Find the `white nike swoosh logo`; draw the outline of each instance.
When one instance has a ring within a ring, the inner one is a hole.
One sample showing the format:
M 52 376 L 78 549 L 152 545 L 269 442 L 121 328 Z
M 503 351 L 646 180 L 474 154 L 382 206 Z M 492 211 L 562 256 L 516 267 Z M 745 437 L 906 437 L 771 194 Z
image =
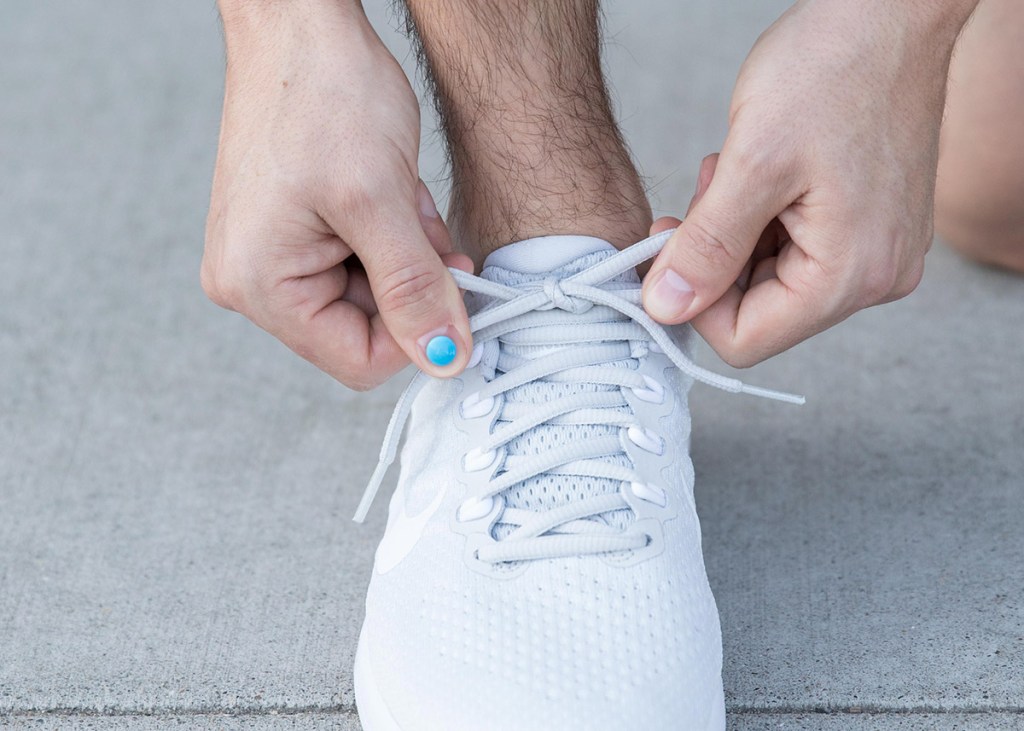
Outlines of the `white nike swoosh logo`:
M 412 550 L 421 538 L 426 525 L 441 505 L 445 494 L 445 489 L 438 489 L 436 496 L 426 508 L 415 516 L 410 516 L 406 513 L 403 499 L 401 508 L 394 518 L 393 523 L 388 526 L 376 552 L 375 569 L 378 574 L 385 574 L 395 568 Z

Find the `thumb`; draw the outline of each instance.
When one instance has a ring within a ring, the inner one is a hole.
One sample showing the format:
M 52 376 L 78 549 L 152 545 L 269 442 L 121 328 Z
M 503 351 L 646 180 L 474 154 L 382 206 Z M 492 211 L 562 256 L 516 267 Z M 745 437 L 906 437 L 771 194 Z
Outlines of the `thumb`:
M 465 268 L 452 252 L 447 230 L 425 185 L 419 182 L 398 205 L 376 214 L 372 225 L 362 225 L 358 240 L 350 243 L 363 265 L 381 318 L 388 331 L 414 364 L 430 375 L 446 377 L 455 375 L 462 371 L 469 360 L 472 342 L 467 313 L 459 290 L 442 260 L 442 256 L 460 268 Z
M 719 299 L 737 279 L 752 254 L 763 231 L 774 218 L 792 202 L 785 186 L 773 177 L 768 178 L 735 162 L 727 145 L 721 156 L 711 155 L 702 161 L 697 190 L 688 212 L 655 261 L 644 280 L 643 293 L 644 307 L 653 318 L 666 324 L 676 324 L 688 321 Z

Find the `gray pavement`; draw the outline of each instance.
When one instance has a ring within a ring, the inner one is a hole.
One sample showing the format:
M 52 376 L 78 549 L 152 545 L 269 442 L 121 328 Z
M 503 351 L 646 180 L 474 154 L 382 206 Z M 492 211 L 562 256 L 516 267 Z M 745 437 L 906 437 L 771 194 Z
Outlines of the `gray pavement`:
M 399 383 L 369 394 L 349 393 L 245 321 L 206 302 L 196 280 L 219 112 L 222 54 L 213 2 L 36 1 L 0 5 L 0 395 L 0 726 L 16 729 L 356 729 L 350 668 L 373 549 L 383 527 L 383 504 L 363 528 L 348 521 L 377 450 Z M 743 376 L 751 382 L 804 392 L 810 401 L 802 410 L 698 389 L 694 395 L 696 467 L 707 563 L 722 615 L 731 729 L 1024 729 L 1024 363 L 1024 280 L 967 264 L 937 245 L 921 288 L 906 301 L 867 312 Z M 688 199 L 699 158 L 720 144 L 731 83 L 747 48 L 785 2 L 678 3 L 618 0 L 608 8 L 609 64 L 623 121 L 660 211 L 678 212 Z M 377 2 L 367 7 L 408 69 L 409 52 Z M 444 179 L 436 135 L 428 134 L 421 164 L 426 178 Z

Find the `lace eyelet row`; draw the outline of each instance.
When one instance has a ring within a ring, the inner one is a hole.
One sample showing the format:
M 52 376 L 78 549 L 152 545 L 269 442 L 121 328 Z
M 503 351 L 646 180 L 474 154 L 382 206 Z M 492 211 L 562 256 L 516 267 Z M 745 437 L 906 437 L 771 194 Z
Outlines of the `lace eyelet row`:
M 665 445 L 665 440 L 659 435 L 652 430 L 639 425 L 629 426 L 626 432 L 629 439 L 637 446 L 646 451 L 661 457 L 664 453 Z
M 481 399 L 479 392 L 474 392 L 462 400 L 459 407 L 462 418 L 467 419 L 481 418 L 489 414 L 493 410 L 495 399 L 493 396 Z
M 667 493 L 662 487 L 648 483 L 634 482 L 629 483 L 631 493 L 637 498 L 663 508 L 667 505 Z
M 456 512 L 456 520 L 463 523 L 470 522 L 483 518 L 490 514 L 494 507 L 494 497 L 490 497 L 483 499 L 475 497 L 471 497 L 464 501 L 458 508 Z
M 646 387 L 640 388 L 634 388 L 630 389 L 635 396 L 643 401 L 656 404 L 660 404 L 664 402 L 665 394 L 665 387 L 655 379 L 647 375 L 642 375 Z

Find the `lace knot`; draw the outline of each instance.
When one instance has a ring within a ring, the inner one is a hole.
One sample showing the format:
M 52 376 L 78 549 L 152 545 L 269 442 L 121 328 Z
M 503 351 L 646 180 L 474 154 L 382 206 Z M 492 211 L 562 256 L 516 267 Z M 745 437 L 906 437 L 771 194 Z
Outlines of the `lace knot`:
M 653 320 L 640 305 L 639 282 L 634 290 L 601 286 L 656 255 L 673 232 L 668 230 L 606 258 L 564 280 L 552 277 L 516 288 L 450 268 L 451 274 L 461 289 L 495 300 L 496 305 L 478 310 L 469 321 L 478 345 L 493 341 L 505 333 L 537 326 L 530 313 L 557 308 L 578 315 L 598 305 L 617 312 L 643 329 L 676 368 L 696 380 L 728 392 L 746 394 L 801 405 L 803 397 L 747 385 L 696 366 L 662 326 Z M 634 371 L 617 367 L 613 378 L 601 364 L 622 356 L 615 343 L 635 336 L 633 329 L 624 335 L 619 322 L 589 323 L 589 327 L 608 328 L 574 341 L 582 347 L 557 351 L 503 371 L 490 387 L 495 394 L 508 392 L 519 386 L 570 371 L 577 380 L 585 378 L 588 370 L 597 369 L 598 382 L 615 387 L 609 391 L 580 392 L 556 399 L 531 410 L 534 416 L 508 420 L 522 426 L 504 426 L 500 437 L 491 436 L 490 450 L 537 427 L 572 414 L 584 413 L 597 425 L 616 426 L 609 409 L 618 406 L 623 388 L 639 388 Z M 505 511 L 506 522 L 520 527 L 485 554 L 489 563 L 633 549 L 639 534 L 621 531 L 590 518 L 622 507 L 620 494 L 597 495 L 539 513 L 511 507 Z M 586 439 L 519 461 L 472 497 L 483 500 L 548 471 L 619 480 L 626 485 L 640 478 L 632 469 L 606 459 L 621 449 L 621 436 Z M 362 497 L 354 519 L 362 523 L 396 453 L 402 430 L 410 415 L 415 398 L 428 379 L 419 371 L 399 400 L 388 425 L 377 466 Z M 541 301 L 538 292 L 543 291 L 546 302 Z
M 542 283 L 543 290 L 550 302 L 553 308 L 561 309 L 574 314 L 581 314 L 587 311 L 593 307 L 594 303 L 580 298 L 572 297 L 565 293 L 561 286 L 561 282 L 555 277 L 547 277 Z

